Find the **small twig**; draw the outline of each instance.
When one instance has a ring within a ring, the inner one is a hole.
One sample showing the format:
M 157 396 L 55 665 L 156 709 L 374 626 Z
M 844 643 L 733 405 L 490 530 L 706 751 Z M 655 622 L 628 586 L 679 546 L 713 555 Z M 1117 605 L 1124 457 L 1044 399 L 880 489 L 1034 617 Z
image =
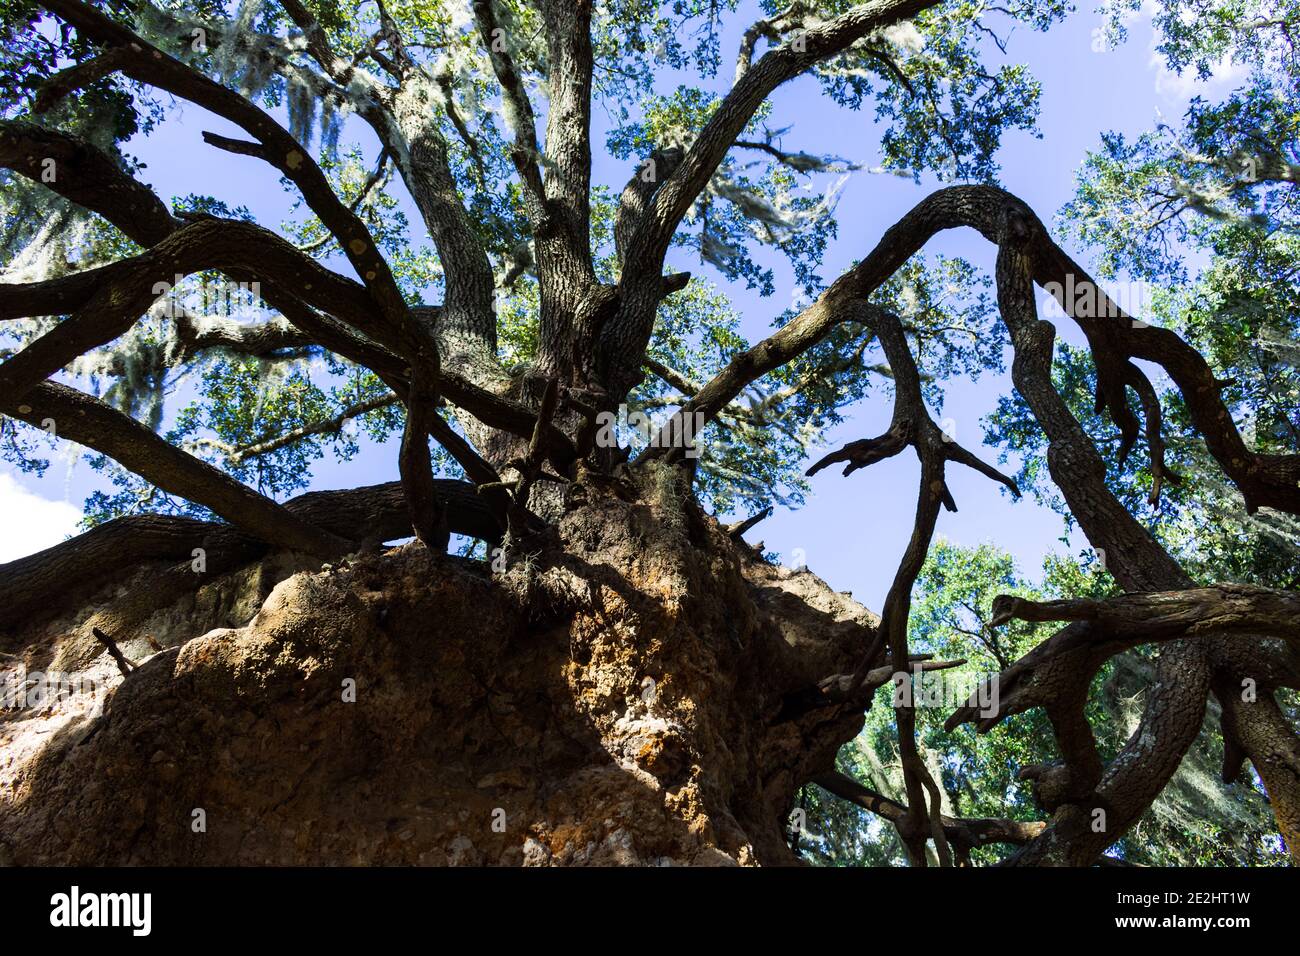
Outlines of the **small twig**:
M 204 141 L 210 145 L 228 152 L 265 159 L 267 155 L 266 148 L 263 144 L 244 140 L 239 140 L 208 131 L 203 131 L 201 135 Z
M 105 646 L 117 665 L 119 670 L 124 677 L 128 676 L 138 665 L 126 658 L 119 648 L 114 640 L 99 628 L 92 626 L 92 634 Z

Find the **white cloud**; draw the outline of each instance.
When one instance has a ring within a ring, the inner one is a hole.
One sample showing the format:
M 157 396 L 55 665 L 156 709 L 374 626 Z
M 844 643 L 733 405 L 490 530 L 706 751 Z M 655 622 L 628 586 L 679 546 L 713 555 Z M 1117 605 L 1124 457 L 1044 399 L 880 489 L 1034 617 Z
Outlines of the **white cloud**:
M 1245 65 L 1233 62 L 1227 57 L 1214 64 L 1208 77 L 1202 80 L 1194 68 L 1186 68 L 1181 74 L 1169 70 L 1162 55 L 1153 51 L 1149 66 L 1156 72 L 1155 89 L 1158 94 L 1176 100 L 1188 100 L 1195 94 L 1203 94 L 1235 84 L 1246 77 L 1249 71 Z
M 1121 3 L 1118 21 L 1128 30 L 1131 38 L 1143 30 L 1151 30 L 1148 45 L 1148 70 L 1155 75 L 1154 91 L 1168 103 L 1184 104 L 1194 96 L 1221 92 L 1227 87 L 1236 85 L 1250 73 L 1244 64 L 1233 62 L 1227 55 L 1212 66 L 1208 77 L 1202 79 L 1194 67 L 1189 67 L 1178 73 L 1168 68 L 1165 56 L 1159 49 L 1161 34 L 1154 27 L 1156 5 L 1150 0 L 1144 0 L 1139 9 L 1125 9 L 1126 5 Z M 1192 14 L 1184 11 L 1182 17 L 1183 24 L 1191 30 L 1197 27 Z M 1116 12 L 1108 2 L 1099 9 L 1105 21 Z M 1094 32 L 1094 43 L 1103 31 L 1099 26 Z
M 0 474 L 0 563 L 7 562 L 57 544 L 78 530 L 77 526 L 82 516 L 81 509 L 66 502 L 46 499 L 24 488 L 9 474 Z

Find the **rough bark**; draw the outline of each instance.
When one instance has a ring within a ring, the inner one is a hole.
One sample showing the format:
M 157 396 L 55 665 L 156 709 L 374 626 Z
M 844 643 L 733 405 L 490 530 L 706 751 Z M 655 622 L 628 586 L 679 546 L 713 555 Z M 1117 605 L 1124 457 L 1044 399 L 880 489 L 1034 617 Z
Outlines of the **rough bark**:
M 138 666 L 124 680 L 72 617 L 29 629 L 20 640 L 28 666 L 95 674 L 104 684 L 23 720 L 0 719 L 0 741 L 17 757 L 0 772 L 0 848 L 11 863 L 200 863 L 778 864 L 794 862 L 782 830 L 799 785 L 831 764 L 835 751 L 861 726 L 861 711 L 848 708 L 777 721 L 784 696 L 854 662 L 875 636 L 874 617 L 809 574 L 767 566 L 685 499 L 677 475 L 654 468 L 634 504 L 595 484 L 572 488 L 571 509 L 538 543 L 536 554 L 495 575 L 487 564 L 434 556 L 418 544 L 355 558 L 324 572 L 301 571 L 275 584 L 275 569 L 224 578 L 177 610 L 165 608 L 132 628 L 104 629 Z M 198 807 L 206 813 L 206 833 L 191 828 Z M 347 679 L 356 681 L 356 703 L 342 700 Z M 259 606 L 245 592 L 274 588 Z
M 67 604 L 88 598 L 91 591 L 109 584 L 116 585 L 135 574 L 139 566 L 181 563 L 182 590 L 192 590 L 272 551 L 263 536 L 246 533 L 231 525 L 174 516 L 143 514 L 114 519 L 66 542 L 0 566 L 0 632 L 17 633 L 25 624 L 65 612 Z M 368 546 L 412 535 L 412 523 L 400 481 L 340 491 L 306 493 L 285 503 L 286 511 L 344 542 L 356 535 L 358 544 Z M 502 531 L 485 497 L 464 481 L 435 479 L 436 495 L 446 506 L 449 531 L 496 544 Z M 195 548 L 203 549 L 206 567 L 201 571 L 192 568 Z M 340 556 L 354 546 L 345 543 L 332 556 Z
M 1266 788 L 1278 827 L 1294 862 L 1300 863 L 1300 746 L 1295 731 L 1270 692 L 1249 700 L 1244 699 L 1239 686 L 1222 689 L 1218 696 L 1223 703 L 1225 737 L 1251 760 Z

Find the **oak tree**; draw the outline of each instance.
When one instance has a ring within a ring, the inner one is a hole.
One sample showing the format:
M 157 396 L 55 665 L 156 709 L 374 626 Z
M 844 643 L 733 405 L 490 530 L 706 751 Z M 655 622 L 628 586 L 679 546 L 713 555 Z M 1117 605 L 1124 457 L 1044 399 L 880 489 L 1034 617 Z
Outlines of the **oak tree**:
M 1185 555 L 1141 510 L 1166 498 L 1197 520 L 1199 493 L 1276 525 L 1300 517 L 1293 351 L 1294 12 L 1198 10 L 1220 28 L 1191 31 L 1174 3 L 1161 21 L 1171 61 L 1203 70 L 1225 55 L 1256 64 L 1254 87 L 1133 144 L 1111 137 L 1089 163 L 1066 226 L 1101 248 L 1101 273 L 1087 271 L 997 173 L 1000 135 L 1034 126 L 1038 83 L 1004 53 L 1011 28 L 1051 29 L 1064 5 L 911 0 L 767 3 L 730 51 L 722 27 L 744 13 L 737 3 L 539 0 L 258 0 L 189 2 L 5 0 L 0 166 L 5 170 L 0 398 L 7 459 L 40 471 L 45 441 L 80 444 L 111 486 L 88 502 L 90 531 L 0 569 L 0 622 L 11 650 L 70 640 L 85 626 L 147 661 L 125 671 L 99 724 L 32 769 L 0 817 L 0 839 L 17 861 L 425 860 L 528 862 L 793 862 L 801 837 L 789 816 L 810 784 L 887 822 L 910 863 L 1093 864 L 1130 830 L 1167 787 L 1216 708 L 1225 780 L 1253 765 L 1292 856 L 1300 842 L 1300 743 L 1281 694 L 1300 687 L 1294 577 L 1246 575 Z M 957 467 L 973 469 L 1010 493 L 1053 493 L 1104 564 L 1112 590 L 1061 596 L 979 593 L 976 630 L 998 672 L 937 728 L 888 690 L 962 663 L 916 652 L 913 601 Z M 806 572 L 777 568 L 717 516 L 802 501 L 804 459 L 848 407 L 884 382 L 893 396 L 890 428 L 819 457 L 807 474 L 842 463 L 844 475 L 905 452 L 919 463 L 913 530 L 878 618 Z M 799 151 L 769 101 L 780 86 L 807 74 L 842 108 L 874 107 L 886 169 L 947 178 L 836 278 L 818 274 L 835 229 L 834 183 L 855 161 Z M 241 130 L 202 138 L 288 189 L 298 213 L 279 229 L 199 192 L 166 201 L 149 187 L 128 146 L 184 104 Z M 1034 737 L 1018 754 L 1033 802 L 954 814 L 934 748 L 1007 723 Z M 998 366 L 1006 344 L 1014 386 L 992 426 L 1027 462 L 1015 477 L 953 439 L 933 414 L 944 377 Z M 1130 315 L 1096 282 L 1118 270 L 1180 275 L 1160 236 L 1191 233 L 1214 255 L 1202 288 L 1155 315 Z M 683 250 L 762 293 L 774 292 L 774 256 L 787 259 L 798 296 L 761 341 L 745 341 L 725 295 L 667 262 Z M 360 453 L 357 421 L 376 442 L 400 434 L 391 484 L 300 494 L 318 457 Z M 887 710 L 900 772 L 895 794 L 874 791 L 835 760 L 874 704 Z M 1112 661 L 1138 649 L 1145 695 L 1135 728 L 1119 739 L 1089 695 Z M 994 275 L 922 251 L 936 234 L 973 229 L 997 251 Z M 267 577 L 256 616 L 208 598 L 252 568 Z M 167 828 L 202 800 L 211 819 L 238 821 L 198 848 Z M 1060 350 L 1035 289 L 1047 290 L 1087 340 L 1087 352 Z M 334 812 L 360 849 L 285 823 L 286 805 L 301 817 Z M 188 621 L 161 652 L 144 649 L 167 608 Z M 99 825 L 73 837 L 47 819 L 54 801 Z M 338 678 L 354 681 L 360 724 L 338 713 Z M 369 774 L 341 809 L 321 809 L 326 791 Z M 444 817 L 399 823 L 435 792 Z M 1243 262 L 1274 278 L 1241 298 Z M 1230 298 L 1238 326 L 1220 325 L 1214 292 Z M 596 155 L 596 115 L 609 116 L 604 157 Z M 620 167 L 615 187 L 598 182 L 595 164 Z M 656 422 L 650 431 L 625 427 L 631 411 Z M 397 824 L 365 816 L 377 800 Z

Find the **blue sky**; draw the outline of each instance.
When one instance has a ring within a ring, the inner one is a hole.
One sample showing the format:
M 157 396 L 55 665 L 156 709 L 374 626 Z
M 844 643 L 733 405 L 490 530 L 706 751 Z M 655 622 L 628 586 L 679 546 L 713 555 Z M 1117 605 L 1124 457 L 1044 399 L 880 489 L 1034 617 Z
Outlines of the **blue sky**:
M 1182 113 L 1191 95 L 1217 92 L 1234 77 L 1224 74 L 1202 84 L 1169 75 L 1153 57 L 1147 18 L 1132 23 L 1129 42 L 1113 50 L 1096 50 L 1092 34 L 1101 17 L 1085 8 L 1045 35 L 1021 28 L 1012 35 L 1007 58 L 1027 64 L 1042 84 L 1041 139 L 1015 131 L 1006 137 L 999 155 L 1002 185 L 1028 202 L 1046 222 L 1072 196 L 1075 169 L 1106 129 L 1135 134 L 1151 128 L 1161 115 L 1172 120 Z M 792 564 L 799 556 L 831 584 L 879 610 L 913 523 L 918 465 L 909 452 L 844 478 L 831 468 L 814 477 L 808 503 L 796 511 L 780 511 L 748 534 Z M 148 165 L 141 175 L 164 197 L 199 192 L 248 208 L 265 223 L 273 226 L 286 217 L 289 199 L 268 166 L 204 146 L 199 135 L 205 129 L 237 136 L 239 131 L 191 104 L 180 104 L 180 111 L 151 136 L 132 145 L 132 151 Z M 1027 498 L 1015 503 L 988 480 L 960 467 L 950 469 L 950 487 L 961 511 L 941 514 L 937 533 L 963 546 L 992 541 L 1014 553 L 1023 570 L 1036 575 L 1045 554 L 1061 549 L 1062 519 Z M 19 474 L 0 464 L 0 562 L 47 547 L 74 532 L 83 499 L 95 486 L 96 475 L 87 466 L 55 460 L 43 479 Z M 877 129 L 870 109 L 850 113 L 823 99 L 815 81 L 805 78 L 782 87 L 774 96 L 773 128 L 793 124 L 784 146 L 815 153 L 832 153 L 871 168 L 879 161 Z M 821 274 L 828 282 L 872 248 L 884 231 L 937 185 L 859 171 L 845 185 L 839 207 L 839 235 L 827 251 Z M 980 446 L 981 420 L 1011 388 L 1008 376 L 984 375 L 978 382 L 955 380 L 947 383 L 943 418 L 953 420 L 957 439 L 993 462 L 998 452 Z M 677 252 L 669 265 L 711 278 L 730 293 L 751 342 L 770 332 L 772 319 L 789 306 L 793 279 L 781 260 L 764 261 L 777 271 L 777 292 L 766 300 L 738 285 L 728 285 L 710 267 Z M 313 489 L 348 487 L 396 478 L 396 439 L 384 447 L 369 446 L 352 462 L 337 465 L 328 454 L 318 465 Z M 831 446 L 884 431 L 891 413 L 889 395 L 878 389 L 827 436 Z M 939 236 L 926 252 L 959 255 L 991 271 L 995 251 L 972 232 Z M 595 130 L 595 180 L 619 189 L 629 174 L 625 164 L 602 155 L 603 129 Z M 353 122 L 346 132 L 371 147 L 366 130 Z M 723 51 L 735 51 L 738 29 L 723 38 Z M 1064 319 L 1057 326 L 1067 340 L 1081 341 Z M 1074 250 L 1083 264 L 1089 262 L 1085 250 Z M 735 21 L 749 23 L 748 10 Z

